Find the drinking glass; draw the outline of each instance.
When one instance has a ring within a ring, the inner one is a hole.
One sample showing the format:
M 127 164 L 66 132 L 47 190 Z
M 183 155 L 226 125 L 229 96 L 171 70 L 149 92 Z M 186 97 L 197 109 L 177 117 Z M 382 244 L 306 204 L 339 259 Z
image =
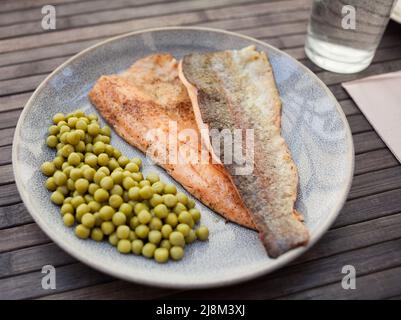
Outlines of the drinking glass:
M 393 6 L 397 0 L 314 0 L 310 19 L 307 32 L 307 38 L 305 46 L 306 55 L 317 65 L 327 70 L 340 73 L 356 73 L 368 67 L 371 62 L 388 22 Z

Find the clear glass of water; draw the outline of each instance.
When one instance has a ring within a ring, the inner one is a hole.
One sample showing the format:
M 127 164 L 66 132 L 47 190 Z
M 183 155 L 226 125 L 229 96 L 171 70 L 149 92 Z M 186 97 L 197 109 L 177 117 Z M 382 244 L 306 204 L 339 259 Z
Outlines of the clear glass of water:
M 356 73 L 368 67 L 371 62 L 388 22 L 393 6 L 397 0 L 349 0 L 345 1 L 341 0 L 314 0 L 306 38 L 305 51 L 308 57 L 317 65 L 327 70 L 340 73 Z

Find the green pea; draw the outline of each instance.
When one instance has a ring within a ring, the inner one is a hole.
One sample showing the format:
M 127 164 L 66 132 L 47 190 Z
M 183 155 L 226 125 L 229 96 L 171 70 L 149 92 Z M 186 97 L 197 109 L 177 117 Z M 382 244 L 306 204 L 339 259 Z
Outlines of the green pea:
M 171 194 L 167 194 L 163 195 L 163 200 L 164 204 L 168 207 L 174 207 L 177 203 L 177 197 L 175 195 Z
M 87 239 L 89 237 L 90 233 L 90 229 L 81 224 L 80 224 L 76 227 L 75 232 L 75 233 L 79 238 L 83 239 Z
M 188 211 L 182 211 L 178 216 L 178 221 L 181 223 L 187 224 L 187 225 L 191 226 L 195 223 L 194 222 L 191 215 Z
M 71 129 L 67 126 L 69 125 L 61 125 L 60 128 L 60 136 L 61 136 L 65 133 L 67 133 L 71 131 Z M 67 136 L 68 135 L 65 135 L 65 139 Z
M 135 228 L 135 232 L 138 237 L 142 239 L 148 238 L 147 237 L 149 233 L 149 228 L 145 225 L 139 225 Z
M 119 240 L 117 246 L 117 250 L 121 253 L 126 254 L 130 252 L 131 252 L 131 243 L 130 241 L 126 239 L 121 239 L 123 240 Z
M 43 174 L 47 176 L 51 176 L 55 173 L 56 169 L 54 163 L 50 162 L 44 162 L 41 166 L 41 170 Z
M 134 229 L 139 225 L 139 221 L 137 217 L 135 216 L 131 218 L 130 221 L 130 226 L 133 230 Z
M 92 136 L 97 136 L 100 132 L 100 126 L 96 123 L 92 123 L 88 125 L 87 129 L 88 133 Z
M 194 208 L 193 208 L 189 210 L 189 214 L 190 213 L 192 218 L 195 223 L 199 221 L 201 217 L 200 211 L 198 209 Z
M 104 235 L 101 229 L 99 228 L 93 228 L 91 232 L 91 237 L 94 241 L 98 241 L 99 242 L 103 240 L 104 236 Z
M 57 187 L 56 191 L 58 191 L 65 196 L 69 195 L 69 191 L 66 185 L 62 186 Z
M 81 178 L 82 178 L 83 174 L 82 170 L 78 168 L 73 168 L 72 170 L 71 168 L 70 174 L 70 178 L 75 181 L 76 181 Z
M 134 211 L 137 215 L 143 210 L 149 210 L 149 207 L 143 202 L 139 202 L 135 205 L 134 210 Z
M 178 220 L 177 215 L 173 213 L 169 213 L 165 219 L 165 223 L 166 223 L 173 227 L 173 228 L 178 224 Z
M 128 190 L 136 185 L 135 181 L 130 177 L 127 177 L 123 178 L 123 187 L 127 190 Z
M 163 225 L 162 221 L 158 218 L 157 217 L 153 217 L 149 223 L 149 228 L 152 230 L 161 230 L 161 229 Z
M 106 153 L 102 153 L 98 155 L 98 164 L 102 166 L 107 166 L 109 162 L 109 157 Z
M 64 114 L 62 113 L 56 113 L 53 117 L 53 123 L 58 124 L 59 122 L 64 120 L 65 118 Z
M 110 171 L 108 167 L 104 166 L 100 167 L 98 170 L 99 172 L 103 172 L 104 173 L 108 176 L 110 175 Z
M 99 211 L 100 216 L 104 221 L 108 221 L 111 220 L 115 212 L 114 208 L 110 207 L 112 206 L 103 206 Z
M 145 186 L 143 187 L 139 190 L 139 194 L 142 199 L 150 199 L 152 197 L 153 193 L 153 189 L 149 186 Z
M 98 160 L 97 156 L 93 154 L 88 154 L 85 156 L 85 160 L 84 160 L 86 164 L 87 164 L 93 168 L 95 168 L 97 166 L 97 162 Z
M 125 166 L 125 170 L 127 170 L 132 173 L 135 173 L 139 171 L 139 168 L 135 163 L 131 162 L 129 163 Z
M 110 170 L 114 170 L 120 167 L 117 160 L 115 158 L 111 158 L 108 165 L 110 169 Z M 120 181 L 119 183 L 121 183 Z
M 119 195 L 115 194 L 110 196 L 109 201 L 110 206 L 112 206 L 114 208 L 118 208 L 122 205 L 123 201 L 122 197 Z
M 139 168 L 142 164 L 142 160 L 139 158 L 135 157 L 130 160 L 138 165 Z
M 152 217 L 148 210 L 142 210 L 138 215 L 138 219 L 141 224 L 145 224 L 149 223 Z
M 109 192 L 104 189 L 99 188 L 99 189 L 96 190 L 94 194 L 94 199 L 99 202 L 103 202 L 107 201 L 109 197 Z
M 54 181 L 58 186 L 65 185 L 67 181 L 67 176 L 61 171 L 56 171 L 53 176 L 54 180 Z
M 93 200 L 91 201 L 88 202 L 89 209 L 90 207 L 91 212 L 98 212 L 101 208 L 101 207 L 100 203 L 97 202 Z
M 84 157 L 83 152 L 87 151 L 86 150 L 86 146 L 84 142 L 83 141 L 79 141 L 77 145 L 75 146 L 75 150 L 80 153 L 82 153 L 81 156 L 81 160 L 84 160 Z
M 133 172 L 135 173 L 131 173 L 131 178 L 132 176 L 133 180 L 137 182 L 137 183 L 143 180 L 143 176 L 141 172 Z
M 107 176 L 105 172 L 101 171 L 98 170 L 95 174 L 93 180 L 96 184 L 100 185 L 101 180 Z
M 139 200 L 140 198 L 140 192 L 139 194 L 140 188 L 135 186 L 133 187 L 131 187 L 128 191 L 128 195 L 131 200 Z
M 188 199 L 187 195 L 182 192 L 177 192 L 176 197 L 177 195 L 178 202 L 182 203 L 183 205 L 187 205 L 188 201 Z
M 57 125 L 60 129 L 62 126 L 68 126 L 67 122 L 63 120 L 62 120 L 58 122 Z
M 194 242 L 195 240 L 196 242 L 197 237 L 195 231 L 191 229 L 189 232 L 189 233 L 185 238 L 185 242 L 188 244 L 190 244 Z
M 97 184 L 93 183 L 91 183 L 88 188 L 88 192 L 92 195 L 94 195 L 97 189 L 98 190 L 100 188 Z M 94 199 L 97 201 L 99 200 Z
M 75 129 L 79 129 L 85 131 L 87 130 L 87 125 L 86 121 L 82 120 L 84 119 L 79 119 L 77 122 L 75 127 L 77 128 Z
M 119 240 L 115 232 L 114 231 L 111 235 L 110 233 L 108 240 L 111 245 L 116 246 L 117 246 Z
M 93 147 L 92 143 L 86 142 L 85 151 L 87 153 L 92 153 L 93 149 Z
M 134 240 L 138 239 L 138 238 L 135 233 L 135 232 L 131 230 L 129 234 L 129 239 L 130 241 L 134 241 Z
M 102 222 L 101 227 L 102 232 L 106 235 L 109 235 L 113 233 L 115 229 L 115 228 L 114 224 L 110 221 L 104 221 L 106 222 Z
M 85 214 L 90 212 L 90 208 L 89 207 L 86 203 L 81 203 L 76 209 L 76 218 L 80 223 L 82 220 L 82 218 Z
M 149 186 L 150 186 L 150 182 L 147 180 L 143 180 L 139 182 L 139 187 L 144 188 L 142 187 Z
M 73 214 L 74 212 L 74 206 L 73 208 L 72 204 L 68 203 L 64 203 L 61 207 L 60 211 L 63 216 L 68 213 L 69 213 Z
M 75 181 L 70 178 L 68 179 L 67 180 L 67 186 L 68 190 L 73 191 L 75 191 Z
M 162 226 L 161 231 L 163 238 L 168 239 L 170 235 L 173 231 L 173 229 L 170 224 L 166 224 Z
M 49 127 L 48 131 L 49 135 L 57 135 L 59 132 L 59 128 L 55 125 L 53 125 Z
M 189 234 L 191 230 L 191 229 L 187 224 L 181 223 L 177 225 L 176 230 L 181 233 L 182 233 L 184 237 L 187 237 Z
M 186 206 L 179 202 L 178 202 L 174 208 L 174 210 L 173 208 L 174 213 L 179 214 L 183 211 L 187 211 L 187 210 Z
M 65 226 L 69 227 L 73 226 L 74 222 L 75 224 L 75 219 L 73 215 L 74 214 L 68 213 L 66 213 L 63 217 L 63 222 Z
M 159 244 L 162 238 L 162 235 L 160 231 L 156 230 L 151 230 L 148 235 L 148 238 L 149 242 L 156 244 L 156 245 Z
M 196 235 L 199 240 L 204 241 L 208 240 L 209 235 L 209 231 L 207 227 L 203 226 L 200 226 L 196 231 Z
M 58 144 L 58 140 L 56 136 L 55 135 L 51 135 L 47 137 L 46 142 L 47 146 L 51 148 L 56 148 L 57 144 Z
M 54 158 L 53 163 L 57 169 L 60 169 L 61 168 L 63 163 L 64 163 L 64 158 L 60 156 L 56 156 L 58 157 Z
M 79 118 L 85 116 L 85 113 L 80 109 L 76 109 L 73 113 L 74 116 Z
M 169 250 L 165 248 L 157 248 L 154 253 L 154 258 L 156 262 L 161 263 L 165 263 L 168 261 L 169 257 Z
M 169 240 L 172 245 L 175 246 L 179 246 L 184 247 L 185 245 L 185 241 L 184 237 L 182 233 L 177 231 L 173 231 L 169 236 Z
M 89 186 L 89 182 L 85 179 L 81 178 L 77 180 L 76 180 L 75 184 L 75 188 L 79 193 L 83 194 L 87 191 Z
M 156 245 L 152 243 L 147 243 L 143 246 L 142 251 L 142 255 L 148 258 L 152 258 L 156 249 Z
M 165 239 L 161 241 L 160 246 L 162 248 L 167 248 L 165 249 L 170 250 L 171 246 L 170 242 L 168 241 L 170 240 Z
M 166 184 L 164 188 L 164 193 L 167 194 L 176 194 L 177 190 L 175 185 L 173 184 Z
M 159 204 L 155 207 L 154 208 L 154 212 L 157 218 L 158 217 L 159 219 L 163 219 L 167 217 L 168 213 L 168 209 L 166 205 L 164 204 Z
M 152 207 L 156 207 L 156 206 L 161 204 L 163 203 L 163 199 L 161 195 L 157 194 L 153 194 L 152 198 L 149 201 Z
M 107 144 L 105 148 L 105 152 L 109 157 L 113 157 L 113 155 L 114 149 L 112 145 L 108 144 L 108 146 Z
M 94 200 L 93 196 L 89 194 L 85 194 L 84 196 L 84 200 L 85 200 L 88 205 L 90 203 L 88 202 L 94 201 Z
M 96 170 L 90 167 L 88 168 L 86 168 L 82 170 L 83 176 L 83 177 L 89 181 L 93 181 L 95 173 L 96 173 Z
M 74 153 L 74 147 L 72 145 L 68 144 L 66 145 L 64 145 L 60 151 L 60 153 L 63 157 L 67 158 L 73 151 Z
M 69 127 L 71 128 L 75 128 L 76 124 L 78 120 L 78 119 L 79 118 L 72 116 L 68 118 L 67 122 Z
M 99 141 L 97 141 L 93 146 L 93 150 L 94 154 L 98 155 L 104 152 L 105 150 L 105 144 L 103 142 Z
M 74 131 L 79 135 L 81 140 L 85 139 L 85 131 L 81 129 L 78 129 Z
M 129 237 L 130 230 L 128 226 L 125 225 L 121 225 L 117 227 L 117 229 L 116 233 L 118 238 L 121 239 L 128 239 Z
M 140 255 L 142 251 L 142 249 L 144 245 L 142 240 L 138 239 L 137 239 L 133 241 L 132 240 L 131 248 L 132 252 L 136 255 Z
M 122 156 L 118 157 L 118 162 L 121 167 L 125 168 L 126 165 L 130 162 L 129 158 L 126 157 L 126 156 L 120 155 Z
M 152 188 L 154 191 L 156 193 L 161 195 L 163 192 L 165 185 L 162 181 L 157 181 L 159 182 L 156 182 L 152 184 Z
M 71 204 L 72 197 L 68 197 L 64 199 L 64 204 L 68 204 L 67 203 Z
M 79 132 L 74 131 L 67 133 L 67 142 L 72 145 L 77 145 L 80 141 L 81 137 L 79 133 Z
M 170 256 L 172 259 L 177 261 L 182 259 L 184 255 L 184 249 L 182 247 L 178 246 L 173 246 L 170 250 Z
M 46 188 L 50 191 L 55 191 L 57 188 L 57 184 L 55 182 L 53 177 L 49 177 L 46 181 L 45 184 Z
M 62 205 L 64 200 L 64 196 L 61 192 L 57 191 L 54 191 L 51 196 L 51 201 L 54 203 L 58 205 Z
M 195 201 L 192 199 L 188 199 L 188 202 L 186 206 L 190 209 L 194 208 L 195 206 Z
M 122 187 L 120 185 L 116 184 L 115 183 L 113 187 L 110 191 L 110 194 L 113 195 L 117 195 L 122 196 L 124 191 Z
M 93 228 L 95 224 L 95 220 L 96 222 L 94 215 L 90 213 L 86 213 L 82 216 L 81 221 L 81 222 L 85 227 L 89 228 Z
M 125 214 L 119 211 L 115 213 L 114 214 L 112 218 L 112 222 L 113 222 L 115 226 L 120 226 L 125 224 L 126 222 L 126 218 Z
M 160 180 L 160 179 L 157 173 L 152 172 L 150 173 L 146 176 L 146 178 L 152 185 Z
M 111 134 L 111 130 L 110 127 L 106 126 L 105 126 L 102 128 L 101 129 L 100 133 L 103 135 L 109 136 L 110 138 Z
M 131 215 L 133 210 L 131 205 L 127 203 L 122 203 L 119 209 L 119 211 L 125 214 L 125 216 L 127 216 Z
M 114 150 L 113 154 L 114 158 L 118 159 L 121 155 L 121 153 L 118 149 L 114 148 Z
M 79 208 L 77 207 L 85 202 L 83 197 L 81 196 L 74 196 L 71 200 L 71 204 L 72 204 L 74 208 Z

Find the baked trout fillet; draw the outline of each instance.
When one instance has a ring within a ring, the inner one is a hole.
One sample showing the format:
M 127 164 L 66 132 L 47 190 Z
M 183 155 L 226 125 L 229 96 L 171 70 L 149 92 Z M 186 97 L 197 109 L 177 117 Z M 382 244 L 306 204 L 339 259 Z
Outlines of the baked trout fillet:
M 298 179 L 297 170 L 286 143 L 281 135 L 281 103 L 270 64 L 265 53 L 257 52 L 253 46 L 245 49 L 202 54 L 196 53 L 185 56 L 180 63 L 179 75 L 187 89 L 193 105 L 195 117 L 202 134 L 203 142 L 214 154 L 213 158 L 224 159 L 224 148 L 220 148 L 217 156 L 216 146 L 211 143 L 211 129 L 220 131 L 227 128 L 231 133 L 239 129 L 244 137 L 246 132 L 253 134 L 252 150 L 246 150 L 246 139 L 241 139 L 242 154 L 251 152 L 253 169 L 245 174 L 239 170 L 243 165 L 234 159 L 231 163 L 225 164 L 245 204 L 250 211 L 261 239 L 270 257 L 277 257 L 293 248 L 307 244 L 309 237 L 308 231 L 294 207 L 297 195 Z
M 89 94 L 90 100 L 106 120 L 123 139 L 149 156 L 162 167 L 189 192 L 209 207 L 227 219 L 249 228 L 255 228 L 249 212 L 243 202 L 225 167 L 220 164 L 212 163 L 209 152 L 202 149 L 202 144 L 190 101 L 186 89 L 178 77 L 178 63 L 170 54 L 156 54 L 139 60 L 121 75 L 101 76 Z M 185 135 L 179 135 L 184 132 L 195 133 L 196 139 L 190 139 Z M 179 133 L 176 140 L 174 132 Z M 169 137 L 173 138 L 172 143 Z

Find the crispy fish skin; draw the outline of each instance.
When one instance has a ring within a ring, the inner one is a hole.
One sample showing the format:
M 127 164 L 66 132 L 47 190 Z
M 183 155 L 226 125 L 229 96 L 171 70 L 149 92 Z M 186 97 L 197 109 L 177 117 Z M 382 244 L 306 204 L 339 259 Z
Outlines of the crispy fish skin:
M 186 90 L 178 77 L 178 63 L 170 54 L 156 54 L 139 60 L 121 75 L 101 76 L 89 94 L 89 98 L 102 115 L 127 142 L 146 153 L 150 147 L 157 149 L 161 153 L 151 154 L 153 160 L 160 165 L 187 190 L 205 204 L 229 220 L 249 228 L 255 229 L 250 213 L 244 204 L 225 167 L 220 164 L 214 164 L 210 161 L 193 163 L 171 163 L 161 158 L 162 154 L 168 155 L 170 150 L 166 142 L 147 136 L 148 131 L 157 128 L 166 133 L 170 132 L 169 121 L 177 122 L 177 131 L 179 132 L 185 129 L 192 129 L 200 135 L 194 118 L 192 106 Z M 202 145 L 199 137 L 198 144 L 192 140 L 188 141 L 178 141 L 178 150 L 184 145 L 200 155 Z M 209 161 L 211 155 L 207 153 Z M 177 157 L 181 157 L 180 152 Z
M 286 143 L 281 135 L 281 103 L 270 64 L 265 54 L 257 52 L 253 46 L 236 51 L 225 51 L 205 54 L 197 53 L 185 56 L 180 63 L 179 71 L 180 77 L 187 88 L 192 101 L 195 116 L 200 128 L 217 129 L 254 129 L 254 168 L 252 173 L 247 175 L 236 175 L 236 163 L 226 165 L 240 194 L 250 211 L 268 255 L 275 258 L 293 248 L 307 244 L 309 237 L 309 231 L 299 219 L 299 215 L 294 208 L 297 194 L 298 178 L 297 170 Z M 206 145 L 211 149 L 210 138 L 206 133 Z

